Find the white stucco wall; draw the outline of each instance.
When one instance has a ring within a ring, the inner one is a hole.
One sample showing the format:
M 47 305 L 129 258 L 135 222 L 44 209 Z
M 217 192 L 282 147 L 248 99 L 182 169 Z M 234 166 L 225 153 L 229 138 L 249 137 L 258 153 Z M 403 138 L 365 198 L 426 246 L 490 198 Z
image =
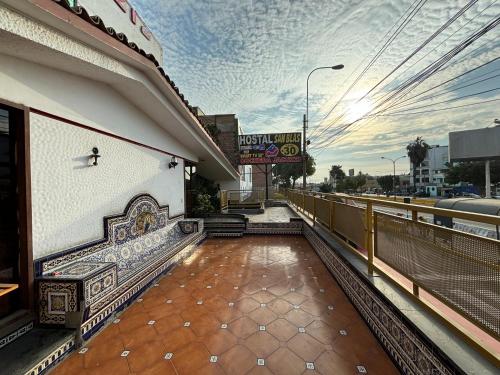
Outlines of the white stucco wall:
M 149 117 L 108 85 L 59 70 L 40 65 L 0 53 L 0 97 L 5 99 L 76 121 L 95 128 L 128 138 L 141 143 L 161 149 L 191 160 L 197 159 L 193 152 L 180 143 Z
M 168 169 L 170 159 L 168 155 L 107 136 L 35 114 L 31 114 L 31 160 L 32 182 L 33 246 L 33 254 L 35 259 L 63 250 L 70 247 L 103 237 L 103 217 L 108 215 L 122 213 L 131 198 L 140 193 L 149 193 L 158 200 L 161 205 L 170 205 L 170 216 L 184 213 L 184 193 L 183 164 L 182 159 L 175 169 Z M 89 166 L 89 156 L 93 147 L 98 147 L 101 155 L 98 166 Z

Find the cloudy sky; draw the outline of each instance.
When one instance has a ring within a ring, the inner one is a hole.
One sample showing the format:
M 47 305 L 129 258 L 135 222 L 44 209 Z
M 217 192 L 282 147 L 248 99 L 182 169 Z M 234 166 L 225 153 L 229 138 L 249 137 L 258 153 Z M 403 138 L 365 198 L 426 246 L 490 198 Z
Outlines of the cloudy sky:
M 313 68 L 343 63 L 346 67 L 341 71 L 320 70 L 311 75 L 309 103 L 311 153 L 316 159 L 318 170 L 313 180 L 319 181 L 326 177 L 331 164 L 341 164 L 345 170 L 351 168 L 376 175 L 392 173 L 392 163 L 380 159 L 382 155 L 394 158 L 405 154 L 405 144 L 421 135 L 429 144 L 447 145 L 449 131 L 491 126 L 500 113 L 500 26 L 492 27 L 494 20 L 500 16 L 500 1 L 490 0 L 468 1 L 416 0 L 337 0 L 323 1 L 275 0 L 256 1 L 248 0 L 132 0 L 142 17 L 164 46 L 165 69 L 193 105 L 199 105 L 206 114 L 236 113 L 245 133 L 258 133 L 301 130 L 306 103 L 306 78 Z M 466 47 L 463 42 L 477 34 L 488 25 L 492 29 Z M 398 162 L 397 171 L 409 173 L 409 162 Z M 413 82 L 404 92 L 400 90 Z M 463 74 L 484 64 L 476 70 Z

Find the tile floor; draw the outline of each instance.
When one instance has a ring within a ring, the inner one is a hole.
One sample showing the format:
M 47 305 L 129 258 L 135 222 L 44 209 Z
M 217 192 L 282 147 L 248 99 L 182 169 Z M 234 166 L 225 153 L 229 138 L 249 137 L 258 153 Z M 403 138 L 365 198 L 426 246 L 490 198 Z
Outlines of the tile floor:
M 51 375 L 74 374 L 282 374 L 380 374 L 387 375 L 399 373 L 325 267 L 304 238 L 297 236 L 249 236 L 238 239 L 210 239 L 204 242 L 192 256 L 164 277 L 88 343 L 80 353 L 74 353 L 52 371 Z

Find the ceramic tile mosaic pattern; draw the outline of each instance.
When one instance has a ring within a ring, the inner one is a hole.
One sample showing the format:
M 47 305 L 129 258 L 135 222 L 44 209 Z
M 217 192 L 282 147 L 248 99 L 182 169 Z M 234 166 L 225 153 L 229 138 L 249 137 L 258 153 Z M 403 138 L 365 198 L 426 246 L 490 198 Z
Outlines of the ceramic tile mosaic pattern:
M 380 345 L 304 237 L 295 236 L 249 236 L 239 239 L 208 239 L 177 267 L 159 280 L 146 293 L 85 345 L 82 354 L 75 352 L 50 373 L 56 375 L 67 374 L 266 374 L 356 374 L 361 373 L 390 375 L 399 373 Z
M 163 271 L 173 262 L 176 255 L 188 246 L 198 242 L 202 236 L 203 221 L 194 219 L 184 220 L 180 217 L 172 219 L 168 216 L 169 211 L 167 206 L 161 207 L 151 195 L 140 195 L 132 198 L 123 214 L 103 219 L 105 236 L 102 240 L 70 249 L 37 261 L 37 269 L 44 273 L 38 277 L 40 314 L 40 322 L 44 324 L 65 324 L 65 311 L 77 311 L 83 308 L 87 309 L 83 317 L 87 320 L 103 310 L 99 317 L 99 323 L 114 310 L 110 306 L 118 307 L 127 301 L 124 296 L 132 297 Z M 86 322 L 82 332 L 86 335 L 98 322 Z M 78 305 L 81 300 L 85 301 L 82 307 Z

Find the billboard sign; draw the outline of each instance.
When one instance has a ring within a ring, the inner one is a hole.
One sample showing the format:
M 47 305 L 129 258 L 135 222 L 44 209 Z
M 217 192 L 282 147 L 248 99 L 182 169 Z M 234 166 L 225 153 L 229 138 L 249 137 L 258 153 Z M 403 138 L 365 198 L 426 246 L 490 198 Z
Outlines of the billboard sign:
M 500 126 L 496 126 L 496 127 L 462 131 L 450 132 L 449 135 L 449 158 L 451 162 L 468 161 L 475 161 L 500 159 Z
M 274 134 L 265 134 L 239 135 L 240 164 L 266 164 L 295 163 L 302 162 L 301 149 L 301 133 L 276 133 Z

